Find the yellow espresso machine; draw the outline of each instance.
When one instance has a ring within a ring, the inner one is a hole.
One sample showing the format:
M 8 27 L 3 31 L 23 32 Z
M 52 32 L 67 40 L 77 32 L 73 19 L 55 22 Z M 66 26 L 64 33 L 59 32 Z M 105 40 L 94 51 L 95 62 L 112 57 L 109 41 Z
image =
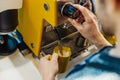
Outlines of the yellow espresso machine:
M 18 30 L 21 34 L 23 38 L 24 41 L 29 48 L 33 53 L 34 55 L 38 57 L 39 56 L 43 53 L 44 54 L 48 54 L 52 53 L 53 48 L 58 45 L 58 40 L 54 31 L 54 29 L 56 29 L 61 37 L 62 39 L 62 44 L 71 48 L 73 54 L 71 55 L 74 57 L 78 55 L 78 51 L 79 52 L 87 47 L 87 43 L 85 39 L 81 36 L 73 26 L 59 13 L 58 5 L 60 1 L 66 2 L 70 2 L 75 3 L 79 0 L 33 0 L 23 0 L 23 7 L 20 11 L 19 9 L 19 23 Z

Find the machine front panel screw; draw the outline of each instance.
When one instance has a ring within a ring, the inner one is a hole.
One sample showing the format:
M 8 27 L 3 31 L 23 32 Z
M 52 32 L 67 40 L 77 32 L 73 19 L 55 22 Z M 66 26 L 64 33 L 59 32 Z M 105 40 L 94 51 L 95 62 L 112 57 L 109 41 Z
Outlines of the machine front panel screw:
M 31 43 L 31 47 L 34 48 L 35 47 L 33 43 Z
M 47 12 L 49 9 L 49 5 L 46 3 L 44 3 L 44 8 Z

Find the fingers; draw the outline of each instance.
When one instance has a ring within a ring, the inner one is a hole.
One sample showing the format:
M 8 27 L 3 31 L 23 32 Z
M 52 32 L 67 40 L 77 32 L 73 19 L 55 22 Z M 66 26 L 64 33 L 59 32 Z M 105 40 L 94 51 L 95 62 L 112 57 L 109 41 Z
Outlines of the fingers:
M 88 0 L 87 5 L 86 5 L 88 9 L 92 11 L 92 5 L 90 0 Z M 88 6 L 87 5 L 88 5 Z
M 51 59 L 51 55 L 48 55 L 42 58 L 40 59 L 43 60 L 50 60 Z
M 51 61 L 49 60 L 54 61 L 58 61 L 58 54 L 53 54 L 52 56 L 50 55 L 44 56 L 46 57 L 41 58 L 41 60 L 47 60 Z
M 48 55 L 44 57 L 46 58 L 44 59 L 50 60 L 51 56 L 52 55 Z
M 58 54 L 53 54 L 52 56 L 52 60 L 50 61 L 52 61 L 58 62 Z
M 91 18 L 91 14 L 93 16 L 91 11 L 90 11 L 86 8 L 80 5 L 75 4 L 74 7 L 75 7 L 80 10 L 80 11 L 84 17 L 86 22 L 91 22 L 92 21 Z

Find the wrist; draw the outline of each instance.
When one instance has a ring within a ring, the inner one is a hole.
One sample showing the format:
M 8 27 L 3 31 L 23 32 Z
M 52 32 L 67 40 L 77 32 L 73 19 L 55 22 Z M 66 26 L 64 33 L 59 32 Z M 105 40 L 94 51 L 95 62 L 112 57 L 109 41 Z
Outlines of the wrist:
M 45 75 L 47 76 L 43 76 L 43 80 L 55 80 L 55 76 L 53 75 Z
M 106 46 L 112 46 L 104 37 L 101 33 L 102 32 L 97 32 L 99 33 L 95 35 L 93 41 L 92 42 L 99 48 Z

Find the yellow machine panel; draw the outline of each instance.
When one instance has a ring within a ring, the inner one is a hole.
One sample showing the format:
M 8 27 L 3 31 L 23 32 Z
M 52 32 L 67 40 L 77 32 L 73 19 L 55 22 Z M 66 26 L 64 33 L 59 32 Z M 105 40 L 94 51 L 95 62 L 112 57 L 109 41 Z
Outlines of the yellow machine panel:
M 33 0 L 23 0 L 23 5 L 22 9 L 19 10 L 19 23 L 18 30 L 22 36 L 25 43 L 33 53 L 35 56 L 39 57 L 39 55 L 44 55 L 52 53 L 53 50 L 55 46 L 57 46 L 59 43 L 60 37 L 61 39 L 62 45 L 64 45 L 70 47 L 73 52 L 72 53 L 73 57 L 77 56 L 79 52 L 87 47 L 87 43 L 85 39 L 86 38 L 83 38 L 81 34 L 77 32 L 77 31 L 70 22 L 67 21 L 67 17 L 66 19 L 61 13 L 62 5 L 63 5 L 68 2 L 76 3 L 75 0 Z M 85 46 L 84 44 L 85 42 Z
M 34 0 L 36 1 L 30 0 L 23 0 L 23 7 L 19 12 L 19 24 L 18 29 L 19 31 L 22 35 L 24 40 L 27 45 L 32 51 L 35 55 L 35 56 L 39 56 L 40 51 L 40 47 L 42 38 L 43 25 L 44 21 L 45 20 L 51 24 L 52 26 L 56 26 L 57 24 L 56 15 L 57 15 L 56 11 L 57 13 L 56 8 L 56 0 Z M 46 8 L 48 9 L 45 9 Z

